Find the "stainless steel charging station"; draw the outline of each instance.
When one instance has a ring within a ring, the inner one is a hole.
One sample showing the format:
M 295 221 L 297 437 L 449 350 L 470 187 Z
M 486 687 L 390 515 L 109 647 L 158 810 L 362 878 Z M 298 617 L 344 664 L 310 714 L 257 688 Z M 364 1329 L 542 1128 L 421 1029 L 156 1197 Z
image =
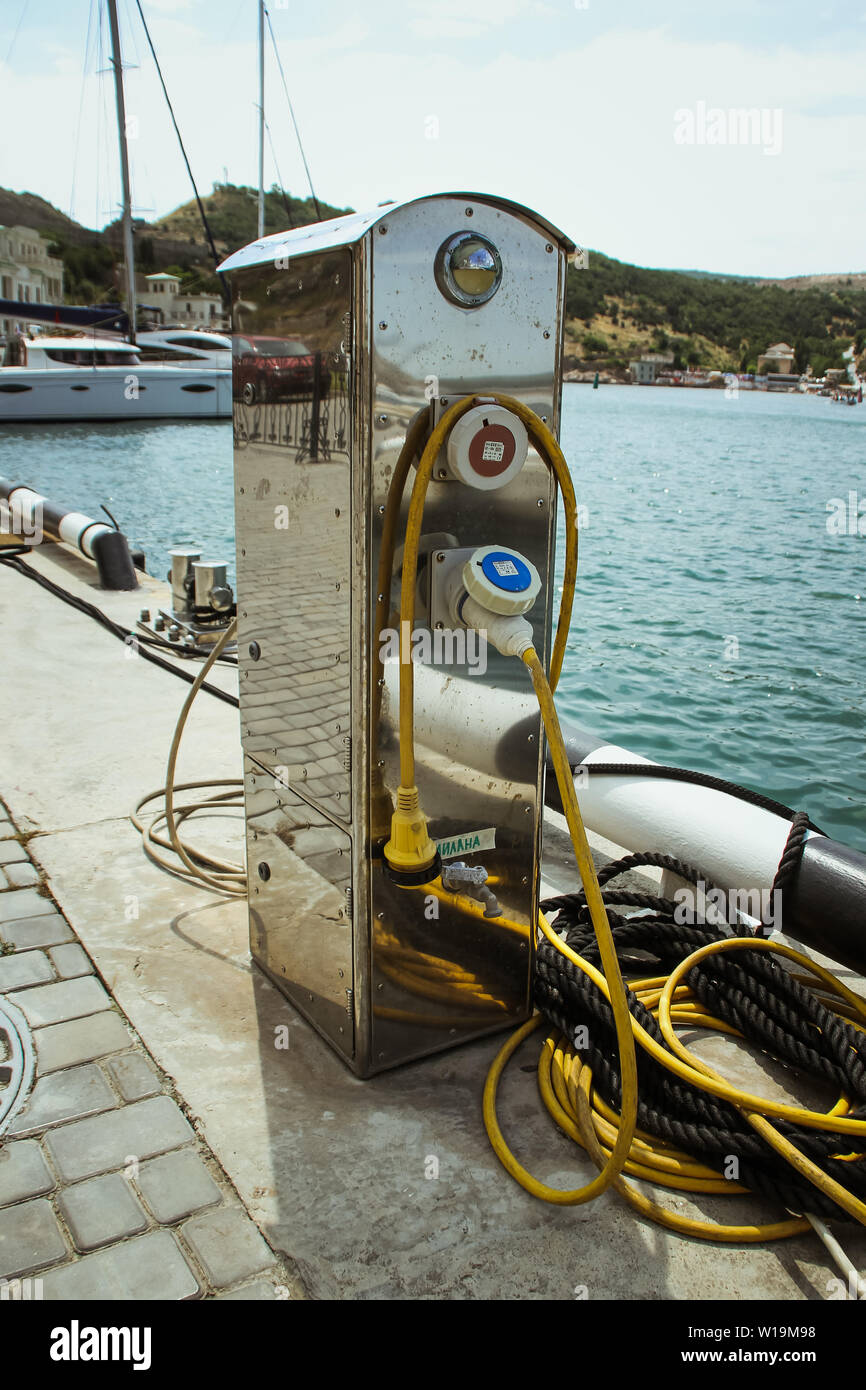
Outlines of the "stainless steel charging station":
M 528 1015 L 540 847 L 544 740 L 540 720 L 509 695 L 532 688 L 522 662 L 456 640 L 446 620 L 453 572 L 479 547 L 514 547 L 535 567 L 542 582 L 529 617 L 542 658 L 549 654 L 556 495 L 547 466 L 525 442 L 482 398 L 495 390 L 525 402 L 558 434 L 566 268 L 574 243 L 522 205 L 486 195 L 457 193 L 430 196 L 264 238 L 227 259 L 233 302 L 235 463 L 240 710 L 245 763 L 251 950 L 256 962 L 357 1073 L 364 1076 L 519 1022 Z M 401 546 L 414 470 L 410 473 L 398 520 L 391 592 L 379 599 L 377 576 L 391 478 L 409 427 L 422 411 L 433 426 L 448 405 L 467 395 L 479 396 L 481 414 L 443 449 L 426 500 L 416 605 L 416 781 L 444 867 L 459 861 L 470 869 L 462 899 L 440 884 L 398 887 L 384 870 L 382 854 L 399 777 L 396 699 L 398 660 L 385 641 L 398 622 Z M 475 753 L 494 736 L 497 743 L 496 774 Z M 374 650 L 380 602 L 388 613 L 379 650 Z

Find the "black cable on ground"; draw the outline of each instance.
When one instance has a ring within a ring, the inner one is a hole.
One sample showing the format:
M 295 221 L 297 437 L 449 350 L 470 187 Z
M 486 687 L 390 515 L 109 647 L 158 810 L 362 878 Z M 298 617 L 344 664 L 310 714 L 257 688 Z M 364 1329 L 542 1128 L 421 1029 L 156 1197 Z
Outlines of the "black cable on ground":
M 149 649 L 148 642 L 139 634 L 116 622 L 95 605 L 66 590 L 19 559 L 20 553 L 29 553 L 25 550 L 12 554 L 0 552 L 0 563 L 31 579 L 60 599 L 95 621 L 124 643 L 134 642 L 139 655 L 191 685 L 195 682 L 195 676 L 182 670 Z M 239 701 L 237 697 L 205 681 L 200 688 L 235 708 L 239 708 Z M 182 655 L 179 649 L 174 655 Z
M 837 1016 L 764 951 L 714 954 L 692 969 L 684 979 L 710 1015 L 731 1025 L 748 1041 L 807 1074 L 828 1083 L 855 1102 L 851 1118 L 866 1119 L 866 1036 Z M 733 1105 L 688 1085 L 639 1049 L 639 1127 L 722 1172 L 732 1158 L 737 1160 L 740 1184 L 796 1213 L 809 1212 L 828 1218 L 851 1220 L 833 1201 L 800 1175 L 753 1130 Z M 713 894 L 713 885 L 704 872 L 664 854 L 634 854 L 607 865 L 598 875 L 620 963 L 633 980 L 667 974 L 696 949 L 721 937 L 751 934 L 720 907 L 723 925 L 708 924 L 700 914 L 653 893 L 605 887 L 626 871 L 645 866 L 661 867 Z M 537 950 L 534 1001 L 538 1009 L 564 1033 L 592 1070 L 593 1083 L 609 1106 L 621 1108 L 621 1084 L 612 1010 L 600 991 L 577 967 L 542 938 Z M 776 1121 L 779 1130 L 828 1175 L 862 1199 L 866 1197 L 866 1152 L 852 1137 Z M 552 927 L 574 951 L 598 967 L 600 958 L 583 890 L 543 902 L 542 909 L 558 913 Z M 663 1049 L 669 1050 L 656 1020 L 629 989 L 630 1012 Z M 798 821 L 779 866 L 786 879 L 804 823 Z

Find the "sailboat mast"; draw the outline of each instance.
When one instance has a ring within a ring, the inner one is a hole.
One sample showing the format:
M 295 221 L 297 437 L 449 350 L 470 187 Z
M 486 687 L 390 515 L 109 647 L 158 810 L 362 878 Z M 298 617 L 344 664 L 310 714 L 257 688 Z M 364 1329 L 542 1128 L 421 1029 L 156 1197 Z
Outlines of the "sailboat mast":
M 264 137 L 265 133 L 264 92 L 264 0 L 259 0 L 258 23 L 259 104 L 259 132 L 258 207 L 258 238 L 261 239 L 264 235 L 265 216 L 264 203 Z
M 136 307 L 131 193 L 128 156 L 122 61 L 116 0 L 107 0 L 112 53 L 111 58 L 114 74 L 119 143 L 123 206 L 122 226 L 126 280 L 127 306 L 129 322 L 129 340 L 135 342 Z

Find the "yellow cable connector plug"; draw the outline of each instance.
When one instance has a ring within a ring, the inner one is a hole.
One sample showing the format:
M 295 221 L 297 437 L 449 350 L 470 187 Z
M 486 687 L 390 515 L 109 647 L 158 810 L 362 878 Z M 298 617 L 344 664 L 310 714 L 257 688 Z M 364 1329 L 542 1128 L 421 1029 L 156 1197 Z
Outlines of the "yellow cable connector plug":
M 391 823 L 391 837 L 384 849 L 384 858 L 391 877 L 400 885 L 409 887 L 429 883 L 438 877 L 441 869 L 440 855 L 427 830 L 427 820 L 420 808 L 418 787 L 407 788 L 402 786 L 398 789 L 396 804 Z

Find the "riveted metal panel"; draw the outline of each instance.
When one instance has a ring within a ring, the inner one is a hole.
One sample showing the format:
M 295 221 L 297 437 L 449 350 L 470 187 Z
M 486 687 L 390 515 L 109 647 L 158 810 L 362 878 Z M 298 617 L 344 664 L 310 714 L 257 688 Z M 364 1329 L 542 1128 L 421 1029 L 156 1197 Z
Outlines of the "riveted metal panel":
M 410 421 L 425 406 L 435 418 L 445 405 L 467 394 L 502 393 L 518 397 L 555 428 L 559 409 L 559 360 L 565 254 L 532 219 L 492 201 L 442 197 L 396 208 L 369 233 L 372 424 L 370 451 L 371 505 L 370 576 L 375 585 L 382 521 L 394 465 Z M 530 1010 L 531 943 L 539 832 L 542 734 L 540 721 L 516 749 L 507 775 L 496 780 L 475 770 L 473 762 L 473 720 L 477 707 L 431 750 L 416 741 L 416 778 L 432 837 L 470 845 L 474 831 L 495 830 L 495 848 L 459 853 L 464 862 L 486 866 L 503 910 L 502 918 L 485 920 L 479 906 L 446 894 L 394 888 L 374 854 L 370 873 L 371 959 L 371 1065 L 377 1069 L 522 1020 Z M 424 509 L 424 537 L 440 536 L 444 546 L 513 545 L 534 562 L 542 578 L 542 591 L 531 615 L 540 652 L 548 647 L 554 493 L 547 467 L 532 449 L 521 474 L 499 491 L 480 492 L 435 472 Z M 503 266 L 502 284 L 492 299 L 476 308 L 462 308 L 447 300 L 433 280 L 439 246 L 462 230 L 486 237 L 498 250 Z M 487 691 L 526 689 L 530 677 L 522 663 L 486 648 L 487 668 L 438 660 L 432 642 L 426 689 L 438 687 L 441 701 L 457 700 L 461 679 Z M 391 672 L 378 726 L 371 729 L 378 767 L 372 770 L 391 790 L 399 784 L 395 679 Z M 421 595 L 440 552 L 435 545 L 422 569 Z M 398 536 L 404 531 L 413 471 L 404 497 Z M 397 622 L 398 575 L 394 576 L 391 623 Z M 371 622 L 377 595 L 369 588 Z

